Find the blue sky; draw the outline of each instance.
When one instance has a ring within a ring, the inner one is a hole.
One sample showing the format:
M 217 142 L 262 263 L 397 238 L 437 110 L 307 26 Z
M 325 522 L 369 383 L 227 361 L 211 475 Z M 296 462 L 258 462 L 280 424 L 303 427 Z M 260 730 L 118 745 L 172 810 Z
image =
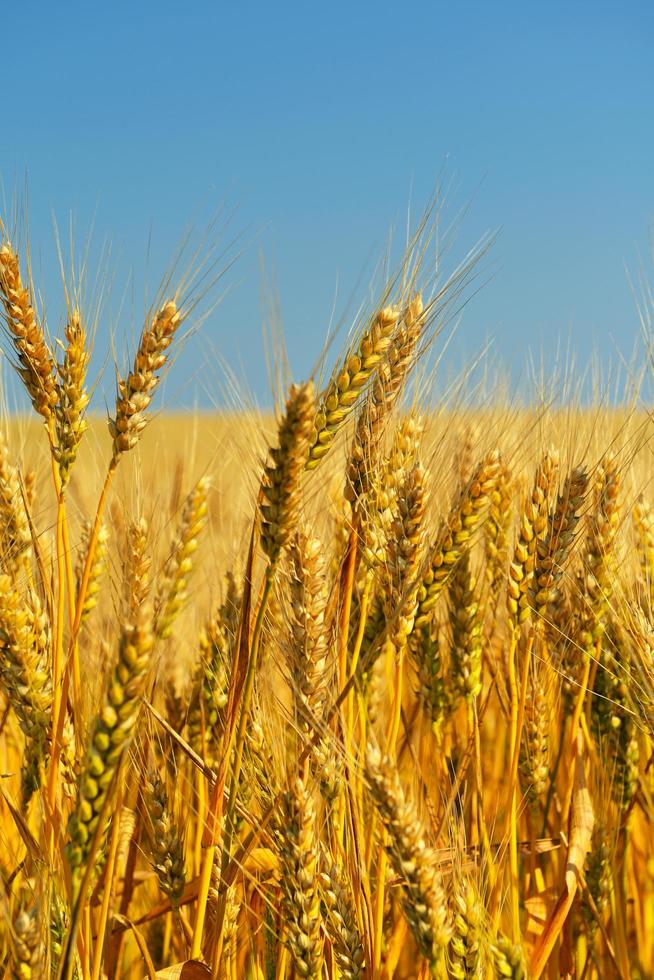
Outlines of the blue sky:
M 108 305 L 97 345 L 102 350 L 114 330 L 119 354 L 126 350 L 133 322 L 143 308 L 145 281 L 154 286 L 190 221 L 201 226 L 223 202 L 235 211 L 227 237 L 243 231 L 244 252 L 227 277 L 232 292 L 186 347 L 166 390 L 166 405 L 220 402 L 222 369 L 211 365 L 214 350 L 234 368 L 262 404 L 270 393 L 260 335 L 269 282 L 274 283 L 295 376 L 311 371 L 335 308 L 341 316 L 360 298 L 391 226 L 403 227 L 409 200 L 417 213 L 443 173 L 448 185 L 450 215 L 470 204 L 457 238 L 464 252 L 487 230 L 502 229 L 491 261 L 492 280 L 470 304 L 449 357 L 457 367 L 492 338 L 494 354 L 519 376 L 530 352 L 552 351 L 558 338 L 573 346 L 582 365 L 595 349 L 605 366 L 631 349 L 640 329 L 625 267 L 636 276 L 640 260 L 652 275 L 650 235 L 654 216 L 654 6 L 650 3 L 230 3 L 25 3 L 3 13 L 3 137 L 0 143 L 0 176 L 8 205 L 28 176 L 30 237 L 52 327 L 57 325 L 61 295 L 54 261 L 52 213 L 64 228 L 72 211 L 80 241 L 94 222 L 94 243 L 109 237 L 117 292 L 131 269 L 134 286 L 118 320 L 118 302 Z M 110 372 L 103 387 L 111 395 Z

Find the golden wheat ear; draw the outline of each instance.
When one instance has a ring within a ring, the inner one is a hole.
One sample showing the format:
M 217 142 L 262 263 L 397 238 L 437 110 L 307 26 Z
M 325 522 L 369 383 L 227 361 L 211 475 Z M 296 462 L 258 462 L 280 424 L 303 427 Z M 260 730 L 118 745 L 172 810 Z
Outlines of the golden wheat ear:
M 557 590 L 574 543 L 580 518 L 580 511 L 588 485 L 588 475 L 584 467 L 576 467 L 570 471 L 564 482 L 563 487 L 555 505 L 550 511 L 547 535 L 537 542 L 533 579 L 529 594 L 532 609 L 538 628 L 544 628 L 549 608 L 556 598 Z
M 10 955 L 11 977 L 17 980 L 38 980 L 45 975 L 47 959 L 47 949 L 44 932 L 43 906 L 37 901 L 31 889 L 24 886 L 17 898 L 10 931 Z
M 408 474 L 398 490 L 397 516 L 389 532 L 384 570 L 384 605 L 386 620 L 390 625 L 388 637 L 397 649 L 403 647 L 412 631 L 418 607 L 418 584 L 415 580 L 421 565 L 426 546 L 424 521 L 427 502 L 427 476 L 421 465 L 417 464 Z
M 470 547 L 475 534 L 483 524 L 487 516 L 490 497 L 499 480 L 501 456 L 498 450 L 493 450 L 484 457 L 474 470 L 471 480 L 463 483 L 446 522 L 442 525 L 430 555 L 428 568 L 418 592 L 418 606 L 414 626 L 419 627 L 431 621 L 435 606 L 457 563 Z
M 10 461 L 8 450 L 2 437 L 0 435 L 0 519 L 2 530 L 0 537 L 0 552 L 4 569 L 19 583 L 23 577 L 29 577 L 33 550 L 32 534 L 27 510 L 21 488 L 20 470 Z
M 434 851 L 426 842 L 413 805 L 406 799 L 396 768 L 373 744 L 369 744 L 366 756 L 366 772 L 372 797 L 388 835 L 387 849 L 394 869 L 401 879 L 403 890 L 402 907 L 419 950 L 435 973 L 442 961 L 452 933 L 451 916 L 449 905 Z
M 393 410 L 400 398 L 408 375 L 416 360 L 416 350 L 426 323 L 421 295 L 417 295 L 408 305 L 392 338 L 387 352 L 374 373 L 370 389 L 356 422 L 347 468 L 346 494 L 356 511 L 358 502 L 369 490 L 372 477 L 377 468 L 383 436 Z
M 5 695 L 15 713 L 25 739 L 25 751 L 22 767 L 22 792 L 24 803 L 28 802 L 41 784 L 42 775 L 51 742 L 51 721 L 53 694 L 49 660 L 50 638 L 50 626 L 36 592 L 29 590 L 26 597 L 21 594 L 10 576 L 3 573 L 0 577 L 0 677 Z
M 19 259 L 10 242 L 5 241 L 0 248 L 0 299 L 4 308 L 4 319 L 17 355 L 17 371 L 23 382 L 36 412 L 49 424 L 52 420 L 53 410 L 59 400 L 55 379 L 55 363 L 41 326 L 38 321 L 28 290 L 22 281 Z
M 362 980 L 365 968 L 365 954 L 352 897 L 350 884 L 343 869 L 332 860 L 325 860 L 323 864 L 323 869 L 320 874 L 321 896 L 326 910 L 325 923 L 326 932 L 331 942 L 336 962 L 342 976 L 351 980 Z
M 349 354 L 338 368 L 320 398 L 314 419 L 306 464 L 307 469 L 315 469 L 331 449 L 336 435 L 349 417 L 372 375 L 391 345 L 392 338 L 401 312 L 394 307 L 386 307 L 377 314 L 359 342 L 357 350 Z
M 299 976 L 316 980 L 322 980 L 324 960 L 315 815 L 311 795 L 303 781 L 297 778 L 283 797 L 275 830 L 279 850 L 286 925 L 286 940 Z
M 97 539 L 91 562 L 89 578 L 81 613 L 80 626 L 85 624 L 99 600 L 104 577 L 107 571 L 109 532 L 105 525 L 101 525 L 97 535 Z M 92 523 L 88 521 L 83 524 L 80 536 L 80 548 L 76 568 L 76 581 L 77 593 L 79 591 L 84 569 L 86 563 L 92 528 Z
M 90 357 L 85 330 L 78 310 L 72 310 L 65 330 L 66 344 L 63 360 L 57 367 L 58 376 L 57 391 L 58 396 L 55 408 L 55 444 L 53 452 L 58 464 L 62 489 L 68 484 L 72 467 L 76 459 L 80 443 L 88 424 L 84 415 L 89 403 L 89 396 L 86 386 L 86 378 Z
M 456 565 L 448 584 L 449 616 L 451 631 L 451 645 L 452 689 L 455 694 L 471 702 L 480 694 L 482 686 L 482 627 L 481 610 L 476 580 L 472 571 L 469 552 L 466 552 Z
M 206 525 L 208 506 L 207 500 L 209 485 L 207 480 L 203 478 L 195 486 L 186 501 L 171 552 L 163 571 L 163 581 L 155 600 L 155 631 L 158 638 L 167 639 L 171 636 L 174 624 L 188 598 L 187 589 L 189 580 L 193 570 L 200 537 Z
M 174 904 L 178 903 L 183 893 L 186 880 L 183 842 L 169 800 L 169 795 L 164 782 L 156 771 L 150 771 L 146 776 L 143 796 L 144 808 L 146 815 L 148 853 L 162 892 L 171 898 Z
M 174 301 L 169 300 L 158 310 L 142 333 L 131 371 L 125 379 L 118 377 L 115 416 L 108 424 L 113 443 L 113 465 L 117 463 L 121 456 L 135 447 L 147 423 L 147 412 L 167 361 L 170 345 L 183 320 L 183 315 Z
M 529 496 L 525 499 L 519 521 L 519 527 L 512 561 L 509 566 L 507 605 L 510 618 L 514 627 L 531 617 L 531 608 L 529 596 L 534 571 L 537 542 L 543 540 L 547 533 L 549 508 L 558 469 L 558 453 L 548 450 L 543 456 L 536 470 L 533 487 Z
M 285 411 L 278 428 L 278 445 L 270 450 L 261 485 L 261 545 L 271 565 L 276 564 L 283 550 L 289 541 L 297 524 L 300 498 L 300 480 L 305 464 L 313 420 L 313 386 L 310 382 L 300 386 L 293 385 L 290 390 Z

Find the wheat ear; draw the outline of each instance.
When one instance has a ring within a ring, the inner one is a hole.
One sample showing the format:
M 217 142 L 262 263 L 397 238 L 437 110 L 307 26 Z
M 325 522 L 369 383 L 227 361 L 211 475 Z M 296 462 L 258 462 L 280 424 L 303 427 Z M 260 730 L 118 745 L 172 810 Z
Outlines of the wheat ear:
M 377 747 L 369 744 L 366 759 L 366 771 L 372 796 L 388 834 L 387 848 L 394 870 L 401 878 L 404 893 L 402 907 L 419 950 L 429 963 L 433 976 L 437 976 L 440 963 L 451 936 L 450 913 L 440 874 L 436 866 L 436 854 L 426 842 L 414 808 L 405 798 L 396 768 L 381 753 Z
M 358 980 L 362 977 L 365 966 L 365 956 L 352 899 L 350 885 L 343 872 L 334 861 L 329 861 L 320 875 L 321 892 L 325 909 L 325 927 L 332 944 L 339 975 L 345 980 Z
M 89 578 L 81 614 L 80 625 L 84 624 L 98 603 L 103 579 L 107 570 L 109 533 L 107 528 L 103 523 L 98 531 L 96 544 L 91 564 Z M 76 582 L 78 593 L 86 561 L 92 528 L 92 524 L 89 520 L 83 526 L 80 538 L 80 547 L 78 559 L 76 566 Z
M 470 553 L 468 550 L 457 563 L 448 584 L 449 616 L 452 639 L 451 651 L 452 669 L 452 688 L 455 693 L 469 701 L 473 701 L 481 692 L 482 684 L 481 672 L 482 664 L 482 623 L 479 598 L 477 594 L 477 584 L 471 568 Z
M 68 824 L 69 839 L 66 848 L 67 857 L 76 881 L 88 858 L 94 836 L 115 776 L 133 738 L 151 659 L 153 641 L 149 615 L 146 606 L 140 605 L 135 623 L 123 625 L 120 639 L 117 662 L 108 680 L 103 706 L 97 717 L 80 776 L 76 805 Z
M 23 798 L 26 803 L 40 784 L 42 768 L 51 736 L 51 719 L 53 696 L 49 659 L 50 636 L 48 622 L 37 595 L 31 591 L 25 601 L 19 594 L 11 578 L 4 573 L 0 578 L 0 679 L 9 702 L 15 712 L 26 740 L 26 748 L 22 773 Z
M 636 546 L 640 571 L 639 584 L 642 596 L 641 603 L 650 613 L 654 613 L 654 512 L 649 502 L 641 495 L 636 502 L 632 511 L 632 518 L 636 539 Z
M 418 606 L 418 584 L 416 580 L 425 550 L 424 518 L 427 502 L 427 476 L 424 469 L 418 464 L 409 473 L 398 491 L 397 504 L 397 515 L 388 538 L 386 563 L 384 567 L 384 608 L 386 619 L 390 626 L 389 638 L 397 649 L 404 646 L 413 629 Z
M 0 540 L 0 553 L 4 570 L 17 579 L 21 573 L 28 573 L 33 549 L 32 539 L 28 517 L 22 492 L 19 471 L 10 461 L 4 440 L 0 437 L 0 518 L 2 529 Z
M 318 869 L 318 858 L 315 839 L 315 817 L 311 797 L 303 781 L 298 779 L 284 795 L 281 804 L 276 830 L 279 846 L 286 926 L 286 938 L 298 976 L 312 980 L 321 980 L 323 969 L 323 957 Z
M 423 305 L 421 295 L 416 295 L 409 304 L 393 337 L 387 353 L 380 363 L 374 375 L 368 395 L 357 419 L 347 469 L 346 495 L 354 507 L 369 488 L 372 474 L 376 471 L 382 438 L 391 413 L 400 396 L 410 369 L 414 362 L 416 349 L 426 321 L 423 315 Z
M 171 636 L 174 623 L 187 599 L 187 588 L 189 579 L 192 572 L 201 534 L 206 524 L 208 509 L 208 480 L 201 479 L 189 495 L 184 506 L 180 523 L 171 552 L 163 571 L 163 581 L 155 602 L 155 634 L 161 639 L 166 639 Z
M 10 963 L 12 980 L 42 980 L 46 975 L 46 948 L 43 925 L 43 909 L 40 903 L 36 903 L 30 889 L 24 887 L 19 896 L 10 931 L 11 944 Z
M 300 478 L 305 465 L 313 421 L 313 386 L 310 382 L 300 386 L 291 386 L 285 411 L 278 428 L 278 445 L 270 450 L 261 485 L 261 544 L 271 566 L 277 563 L 282 550 L 290 539 L 297 523 L 300 491 Z
M 350 353 L 336 371 L 320 398 L 313 424 L 306 465 L 309 470 L 315 468 L 330 450 L 337 432 L 349 416 L 375 370 L 388 349 L 399 318 L 399 311 L 393 307 L 386 307 L 379 312 L 362 338 L 356 351 Z
M 113 441 L 113 465 L 115 466 L 122 454 L 133 449 L 147 423 L 146 413 L 168 357 L 168 349 L 184 317 L 173 300 L 169 300 L 162 306 L 142 332 L 132 369 L 125 380 L 118 376 L 115 416 L 108 424 Z
M 89 395 L 86 388 L 86 377 L 91 353 L 87 348 L 85 331 L 78 311 L 73 309 L 65 329 L 66 343 L 63 361 L 56 366 L 59 378 L 57 386 L 58 397 L 55 409 L 55 446 L 53 452 L 58 463 L 62 489 L 67 485 L 82 437 L 87 427 L 85 412 L 89 402 Z
M 462 881 L 455 884 L 452 893 L 452 904 L 453 910 L 452 935 L 449 946 L 449 974 L 452 980 L 482 980 L 486 975 L 485 969 L 483 936 L 484 924 L 484 904 L 478 890 L 471 882 Z
M 514 626 L 528 619 L 531 614 L 529 595 L 534 571 L 537 543 L 543 540 L 547 534 L 549 509 L 558 467 L 558 454 L 549 450 L 543 456 L 537 468 L 531 493 L 524 502 L 520 518 L 519 527 L 512 561 L 509 566 L 507 606 L 510 618 Z
M 537 542 L 533 579 L 529 592 L 530 601 L 535 618 L 540 629 L 544 628 L 549 608 L 558 596 L 558 587 L 575 539 L 579 517 L 579 513 L 588 484 L 588 474 L 581 466 L 571 470 L 566 479 L 555 506 L 550 510 L 547 533 L 543 539 Z
M 17 369 L 31 399 L 35 410 L 47 422 L 51 422 L 53 409 L 57 403 L 58 395 L 55 379 L 55 367 L 54 360 L 33 307 L 28 290 L 22 281 L 18 256 L 7 240 L 0 248 L 0 296 L 4 309 L 4 318 L 18 356 Z
M 164 783 L 156 771 L 151 771 L 146 778 L 144 797 L 144 805 L 147 817 L 149 855 L 161 889 L 176 904 L 183 893 L 185 882 L 184 857 L 183 842 L 170 807 L 168 793 Z
M 490 495 L 496 486 L 500 472 L 500 453 L 496 449 L 487 454 L 477 466 L 470 481 L 461 487 L 447 520 L 441 527 L 435 543 L 432 548 L 427 572 L 418 591 L 418 608 L 414 626 L 419 627 L 430 621 L 435 606 L 455 566 L 470 545 L 473 535 L 482 525 L 487 515 L 487 507 Z

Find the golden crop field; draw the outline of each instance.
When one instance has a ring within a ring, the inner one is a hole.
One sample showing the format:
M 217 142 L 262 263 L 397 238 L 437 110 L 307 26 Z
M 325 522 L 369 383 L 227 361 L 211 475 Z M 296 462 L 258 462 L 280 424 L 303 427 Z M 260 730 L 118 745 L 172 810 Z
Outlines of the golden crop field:
M 6 237 L 0 249 L 0 296 L 5 348 L 33 405 L 32 416 L 7 418 L 0 453 L 0 871 L 2 875 L 0 954 L 4 975 L 17 978 L 351 978 L 650 977 L 654 975 L 654 552 L 653 422 L 635 393 L 630 407 L 548 400 L 522 408 L 498 392 L 473 409 L 459 394 L 436 405 L 422 364 L 439 341 L 449 302 L 470 279 L 468 266 L 437 283 L 425 258 L 430 241 L 417 237 L 399 270 L 358 315 L 340 351 L 331 348 L 317 376 L 288 386 L 275 413 L 158 414 L 157 388 L 193 307 L 193 297 L 172 286 L 148 314 L 129 365 L 120 367 L 111 419 L 87 413 L 91 386 L 86 311 L 71 300 L 59 345 L 41 322 L 27 265 Z

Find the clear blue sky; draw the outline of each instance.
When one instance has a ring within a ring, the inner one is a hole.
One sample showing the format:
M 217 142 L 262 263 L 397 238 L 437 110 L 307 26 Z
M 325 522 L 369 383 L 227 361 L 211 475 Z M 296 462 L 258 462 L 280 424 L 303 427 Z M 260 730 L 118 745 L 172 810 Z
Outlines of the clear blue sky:
M 64 226 L 71 210 L 81 239 L 95 217 L 94 240 L 112 239 L 118 280 L 131 267 L 136 281 L 134 308 L 141 310 L 144 260 L 152 230 L 150 276 L 157 278 L 190 219 L 207 218 L 223 201 L 237 209 L 231 230 L 246 230 L 248 246 L 228 278 L 235 290 L 204 327 L 204 339 L 190 342 L 167 389 L 167 404 L 208 400 L 202 389 L 209 383 L 217 400 L 220 371 L 208 382 L 207 353 L 214 347 L 249 383 L 259 402 L 268 398 L 266 366 L 261 350 L 262 290 L 261 256 L 277 290 L 295 375 L 311 370 L 329 322 L 338 281 L 337 312 L 342 313 L 361 275 L 359 298 L 391 224 L 402 225 L 410 197 L 419 210 L 443 170 L 452 183 L 451 210 L 472 203 L 458 237 L 464 249 L 490 228 L 503 230 L 494 251 L 493 280 L 468 308 L 451 357 L 460 362 L 493 337 L 495 351 L 519 371 L 532 351 L 569 337 L 582 362 L 595 347 L 607 364 L 618 346 L 628 352 L 640 330 L 624 267 L 637 272 L 640 253 L 651 273 L 650 235 L 654 213 L 654 8 L 652 2 L 498 3 L 248 3 L 188 2 L 34 3 L 27 0 L 2 12 L 3 137 L 0 141 L 0 174 L 7 199 L 28 174 L 31 240 L 47 286 L 49 321 L 56 324 L 59 293 L 50 260 L 52 210 Z M 119 352 L 128 338 L 128 316 L 117 328 Z

